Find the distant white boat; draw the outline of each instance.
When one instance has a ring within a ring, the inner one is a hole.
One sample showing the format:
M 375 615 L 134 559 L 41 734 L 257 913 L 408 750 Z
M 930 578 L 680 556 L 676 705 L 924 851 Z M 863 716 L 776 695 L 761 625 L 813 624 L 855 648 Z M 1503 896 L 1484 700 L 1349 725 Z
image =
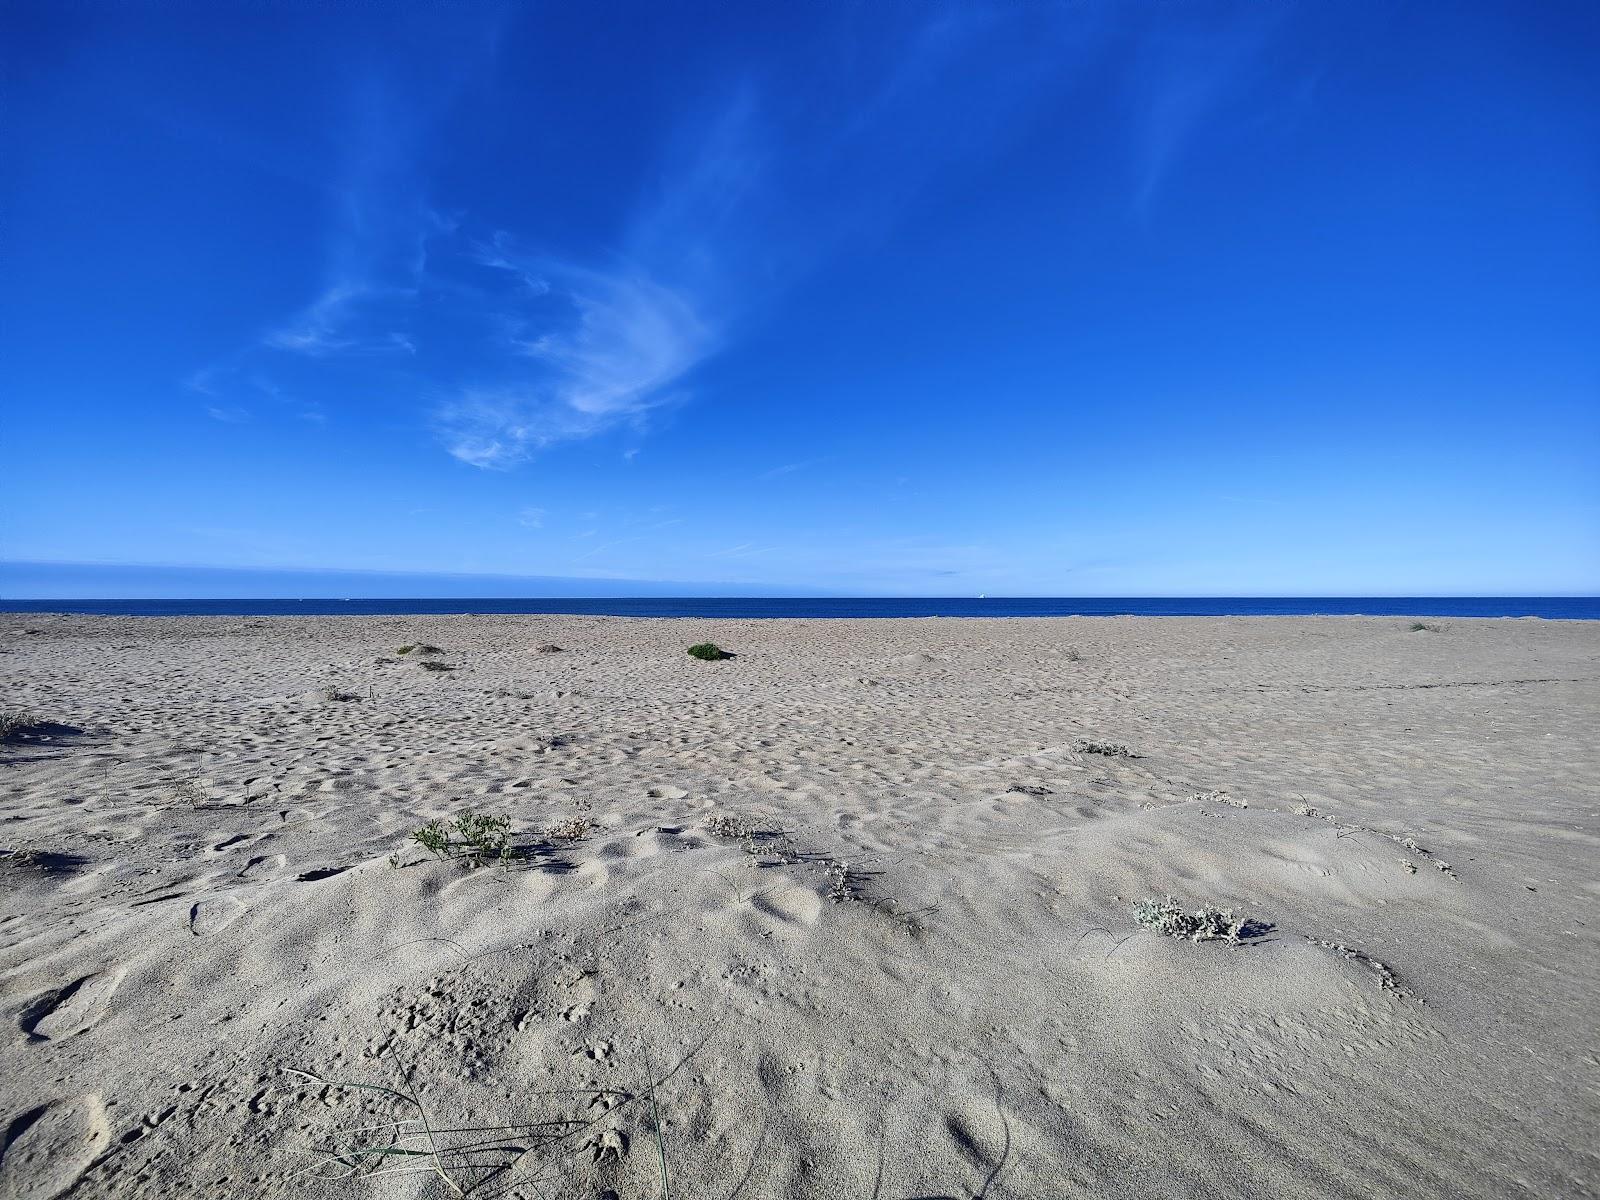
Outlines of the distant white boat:
M 978 598 L 983 599 L 987 598 L 985 594 L 980 594 Z

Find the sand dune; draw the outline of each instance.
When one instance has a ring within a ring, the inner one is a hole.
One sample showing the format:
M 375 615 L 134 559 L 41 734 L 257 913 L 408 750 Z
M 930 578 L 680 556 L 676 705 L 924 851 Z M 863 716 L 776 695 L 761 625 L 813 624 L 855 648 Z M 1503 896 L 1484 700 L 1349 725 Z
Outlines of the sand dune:
M 1600 1190 L 1600 921 L 1600 624 L 1459 620 L 1433 632 L 1378 619 L 1129 619 L 709 622 L 566 618 L 0 618 L 7 702 L 46 723 L 0 749 L 0 1008 L 1 1196 L 660 1196 L 663 1165 L 674 1197 L 1160 1197 L 1585 1196 Z M 1190 908 L 1211 903 L 1259 923 L 1241 945 L 1164 938 L 1133 920 L 1135 901 L 1172 894 Z M 476 868 L 432 857 L 409 834 L 470 811 L 509 819 L 511 854 Z M 709 638 L 738 657 L 699 663 L 683 648 Z

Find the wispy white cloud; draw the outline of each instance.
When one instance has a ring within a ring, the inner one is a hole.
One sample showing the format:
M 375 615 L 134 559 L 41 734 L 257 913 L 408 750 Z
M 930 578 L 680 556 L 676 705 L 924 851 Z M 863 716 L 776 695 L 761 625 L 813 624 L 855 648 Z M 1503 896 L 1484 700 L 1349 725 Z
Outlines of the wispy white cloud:
M 449 453 L 472 465 L 496 470 L 514 466 L 555 442 L 585 438 L 644 422 L 652 414 L 686 399 L 689 374 L 724 346 L 730 326 L 748 309 L 752 290 L 745 274 L 752 245 L 773 233 L 763 209 L 767 138 L 749 91 L 738 87 L 665 140 L 656 189 L 644 197 L 617 233 L 614 251 L 585 256 L 557 252 L 501 230 L 471 245 L 471 261 L 501 273 L 510 284 L 493 311 L 515 362 L 485 364 L 486 373 L 498 373 L 493 405 L 481 403 L 482 383 L 464 387 L 438 409 L 437 422 Z
M 418 345 L 410 333 L 383 327 L 392 319 L 407 318 L 417 290 L 412 286 L 388 286 L 369 283 L 344 282 L 329 287 L 309 306 L 283 327 L 268 332 L 261 341 L 265 348 L 320 358 L 346 354 L 416 354 Z
M 702 162 L 685 169 L 682 178 L 636 216 L 621 239 L 628 252 L 586 262 L 531 247 L 504 230 L 473 244 L 467 252 L 474 263 L 501 273 L 512 284 L 492 311 L 512 361 L 484 365 L 487 372 L 500 375 L 492 403 L 484 403 L 482 385 L 467 387 L 440 406 L 435 417 L 448 451 L 462 461 L 488 470 L 513 467 L 554 442 L 590 437 L 633 422 L 682 398 L 681 381 L 722 345 L 727 308 L 737 307 L 721 257 L 727 248 L 704 244 L 705 231 L 715 222 L 709 208 L 727 202 L 706 177 L 719 174 Z M 711 158 L 735 155 L 725 129 Z M 702 240 L 691 250 L 684 235 L 686 225 Z
M 930 174 L 1003 141 L 1059 56 L 1041 52 L 1004 87 L 985 85 L 988 100 L 953 144 L 900 145 L 902 119 L 959 70 L 970 38 L 987 36 L 1005 20 L 986 17 L 915 22 L 904 41 L 885 54 L 886 75 L 850 105 L 844 130 L 779 128 L 783 118 L 764 111 L 756 85 L 741 82 L 682 121 L 662 145 L 658 181 L 619 232 L 617 254 L 585 259 L 553 253 L 501 230 L 471 247 L 472 262 L 504 274 L 511 284 L 496 313 L 508 348 L 526 362 L 525 373 L 500 371 L 495 383 L 464 386 L 438 407 L 435 422 L 447 450 L 462 462 L 484 469 L 511 469 L 556 442 L 591 437 L 647 418 L 687 396 L 694 370 L 724 347 L 737 325 L 813 261 L 902 203 Z M 817 180 L 836 177 L 859 181 L 840 210 L 793 203 L 792 192 L 816 193 Z M 777 466 L 761 478 L 775 479 L 823 460 L 810 460 Z
M 931 17 L 908 14 L 873 52 L 881 57 L 838 102 L 837 121 L 801 117 L 777 101 L 785 82 L 752 74 L 689 99 L 646 174 L 653 181 L 603 246 L 550 245 L 524 230 L 488 229 L 469 212 L 441 213 L 430 202 L 424 150 L 440 104 L 380 78 L 353 88 L 346 161 L 334 187 L 321 287 L 301 311 L 272 326 L 223 370 L 244 369 L 301 380 L 312 371 L 370 370 L 388 390 L 407 389 L 442 449 L 463 464 L 486 471 L 514 469 L 549 447 L 658 423 L 662 412 L 692 397 L 696 371 L 728 345 L 770 298 L 821 258 L 881 227 L 931 178 L 958 165 L 965 169 L 999 151 L 1067 74 L 1061 64 L 1086 58 L 1114 36 L 1118 21 L 1076 13 L 1034 23 L 1000 9 L 958 10 Z M 1142 192 L 1152 193 L 1190 125 L 1220 85 L 1211 75 L 1174 83 L 1148 103 Z M 968 86 L 977 100 L 957 131 L 913 118 L 935 90 Z M 972 73 L 991 58 L 971 51 L 984 40 L 1017 53 L 1016 72 L 978 87 Z M 218 368 L 197 373 L 190 386 L 222 405 Z M 776 465 L 757 478 L 773 481 L 826 460 L 812 459 Z M 849 181 L 848 202 L 827 205 L 830 182 Z M 629 460 L 639 447 L 617 448 Z
M 268 377 L 257 372 L 247 373 L 238 367 L 218 365 L 194 372 L 184 383 L 186 387 L 213 402 L 205 406 L 206 415 L 215 420 L 237 423 L 276 411 L 310 422 L 321 423 L 327 420 L 326 414 L 316 402 L 307 402 L 292 394 Z
M 827 458 L 813 458 L 779 465 L 761 473 L 755 478 L 759 481 L 767 481 L 783 477 L 829 461 Z
M 264 344 L 272 348 L 313 355 L 325 355 L 349 348 L 355 343 L 341 331 L 347 311 L 352 301 L 362 294 L 362 288 L 349 284 L 338 284 L 328 289 L 301 314 L 285 327 L 268 333 L 263 339 Z
M 541 397 L 525 388 L 510 387 L 495 389 L 468 389 L 436 409 L 434 416 L 437 432 L 448 453 L 462 462 L 485 470 L 504 470 L 519 464 L 538 450 L 562 441 L 591 436 L 602 424 L 590 415 L 557 405 L 539 402 Z
M 218 371 L 214 368 L 206 368 L 193 372 L 184 382 L 185 387 L 206 396 L 214 396 L 218 394 Z
M 636 535 L 612 540 L 595 546 L 578 557 L 582 560 L 594 557 L 620 546 L 638 542 L 644 539 L 640 536 Z
M 652 277 L 645 268 L 631 263 L 600 270 L 508 251 L 502 237 L 499 249 L 478 261 L 542 285 L 526 293 L 540 298 L 539 311 L 517 316 L 508 345 L 513 361 L 491 364 L 489 370 L 512 378 L 492 389 L 466 388 L 437 408 L 436 421 L 448 452 L 465 463 L 485 469 L 504 469 L 524 461 L 540 449 L 560 441 L 592 436 L 674 401 L 673 387 L 718 344 L 714 329 L 691 295 Z
M 518 523 L 526 527 L 536 529 L 543 528 L 544 522 L 547 512 L 544 508 L 528 506 L 521 509 L 518 514 Z
M 1133 199 L 1135 211 L 1147 217 L 1166 179 L 1196 147 L 1211 120 L 1258 82 L 1265 49 L 1290 10 L 1269 6 L 1239 9 L 1235 18 L 1227 21 L 1169 21 L 1144 33 L 1133 68 L 1126 76 L 1135 108 L 1134 150 L 1137 175 Z
M 735 546 L 708 553 L 701 557 L 707 559 L 746 558 L 758 555 L 767 554 L 780 548 L 776 546 L 764 546 L 749 541 Z
M 629 268 L 609 273 L 589 270 L 567 272 L 570 299 L 579 317 L 572 331 L 542 336 L 522 349 L 525 354 L 549 363 L 559 374 L 555 392 L 560 402 L 580 413 L 598 418 L 635 411 L 659 402 L 664 390 L 704 357 L 713 343 L 712 332 L 688 296 Z

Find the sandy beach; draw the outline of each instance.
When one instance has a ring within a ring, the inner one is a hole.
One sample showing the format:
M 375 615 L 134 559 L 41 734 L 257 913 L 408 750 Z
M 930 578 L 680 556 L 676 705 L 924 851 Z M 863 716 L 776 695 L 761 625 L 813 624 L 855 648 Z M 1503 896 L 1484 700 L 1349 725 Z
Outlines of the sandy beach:
M 0 616 L 5 703 L 34 722 L 0 751 L 1 1196 L 56 1196 L 987 1197 L 1571 1197 L 1600 1192 L 1600 740 L 1600 622 L 1332 618 L 720 621 L 540 617 L 146 619 Z M 1138 901 L 1232 910 L 1239 942 L 1168 937 L 1134 919 Z M 507 819 L 504 853 L 462 851 L 462 816 Z M 453 840 L 439 856 L 411 838 L 432 820 Z M 709 638 L 737 657 L 696 662 L 684 648 Z

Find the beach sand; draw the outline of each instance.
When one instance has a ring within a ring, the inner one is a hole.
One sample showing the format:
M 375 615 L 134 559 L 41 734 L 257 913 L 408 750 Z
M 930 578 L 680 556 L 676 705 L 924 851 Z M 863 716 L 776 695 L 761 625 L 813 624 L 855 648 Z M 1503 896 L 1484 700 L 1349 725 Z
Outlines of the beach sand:
M 1569 1197 L 1600 1191 L 1600 623 L 1336 618 L 725 621 L 528 617 L 154 619 L 0 616 L 6 703 L 51 724 L 0 748 L 1 1196 L 410 1196 L 649 1197 L 694 1197 Z M 410 831 L 470 811 L 510 818 L 512 857 L 476 867 L 432 858 Z M 1164 937 L 1134 921 L 1136 901 L 1170 894 L 1190 909 L 1211 903 L 1258 922 L 1242 945 Z M 710 638 L 738 657 L 700 663 L 684 647 Z

